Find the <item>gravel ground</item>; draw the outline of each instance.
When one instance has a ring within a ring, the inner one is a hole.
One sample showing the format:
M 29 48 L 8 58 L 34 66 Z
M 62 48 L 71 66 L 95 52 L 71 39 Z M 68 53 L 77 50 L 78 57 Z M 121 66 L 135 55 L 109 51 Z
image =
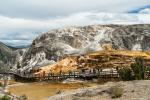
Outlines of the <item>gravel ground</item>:
M 150 100 L 150 80 L 134 80 L 136 81 L 116 82 L 109 82 L 103 85 L 100 85 L 88 88 L 84 88 L 71 91 L 60 93 L 62 94 L 58 94 L 54 96 L 48 98 L 50 99 L 47 100 L 112 100 L 110 93 L 109 92 L 111 87 L 115 86 L 119 87 L 123 89 L 123 95 L 119 98 L 112 99 L 115 100 Z

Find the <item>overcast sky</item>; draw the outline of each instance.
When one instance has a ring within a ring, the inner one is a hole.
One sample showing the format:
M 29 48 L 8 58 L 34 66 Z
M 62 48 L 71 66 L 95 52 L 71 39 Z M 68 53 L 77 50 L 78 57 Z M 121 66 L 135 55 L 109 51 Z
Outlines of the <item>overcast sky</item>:
M 67 26 L 80 25 L 101 24 L 107 24 L 112 23 L 123 24 L 146 23 L 150 23 L 150 0 L 0 0 L 0 41 L 13 46 L 23 45 L 27 45 L 31 43 L 34 38 L 43 32 L 56 28 L 66 27 Z

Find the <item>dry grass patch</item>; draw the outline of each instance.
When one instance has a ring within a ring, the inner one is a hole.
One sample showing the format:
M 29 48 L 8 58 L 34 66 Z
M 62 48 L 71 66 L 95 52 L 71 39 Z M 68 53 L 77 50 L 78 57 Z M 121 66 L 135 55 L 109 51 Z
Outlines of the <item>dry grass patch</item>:
M 111 98 L 120 98 L 123 94 L 123 89 L 121 87 L 117 86 L 114 86 L 110 88 L 110 92 Z

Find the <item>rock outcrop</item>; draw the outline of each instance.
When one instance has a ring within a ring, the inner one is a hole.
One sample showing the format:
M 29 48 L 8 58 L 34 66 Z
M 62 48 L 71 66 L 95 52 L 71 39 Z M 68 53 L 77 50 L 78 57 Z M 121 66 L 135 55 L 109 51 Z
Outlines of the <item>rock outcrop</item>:
M 44 71 L 45 75 L 48 75 L 49 73 L 60 74 L 60 70 L 62 73 L 66 73 L 68 74 L 70 72 L 81 72 L 82 70 L 86 70 L 88 72 L 93 69 L 99 69 L 103 70 L 108 69 L 113 69 L 125 67 L 131 67 L 129 66 L 133 63 L 135 63 L 135 58 L 139 57 L 143 58 L 143 59 L 145 66 L 150 66 L 150 52 L 133 51 L 121 50 L 113 50 L 109 51 L 105 50 L 104 51 L 92 52 L 94 53 L 87 54 L 83 56 L 75 56 L 67 57 L 64 59 L 60 61 L 55 64 L 53 64 L 34 69 L 32 70 L 36 70 L 36 71 L 35 75 L 40 76 L 42 76 Z
M 140 24 L 142 25 L 94 25 L 79 27 L 70 27 L 59 29 L 52 30 L 42 34 L 34 40 L 33 40 L 32 44 L 29 48 L 21 49 L 15 49 L 7 46 L 2 43 L 0 43 L 0 65 L 1 67 L 8 66 L 15 68 L 20 67 L 24 68 L 21 70 L 28 70 L 33 68 L 34 67 L 40 67 L 48 65 L 53 64 L 65 58 L 66 57 L 74 55 L 75 56 L 83 55 L 89 53 L 102 50 L 105 49 L 112 50 L 110 49 L 123 50 L 132 50 L 149 51 L 150 49 L 150 25 L 144 24 Z
M 150 42 L 149 44 L 150 36 L 150 25 L 90 25 L 92 26 L 76 27 L 71 27 L 53 30 L 50 31 L 45 33 L 38 37 L 33 41 L 31 46 L 27 52 L 24 56 L 22 63 L 22 66 L 26 69 L 35 67 L 39 66 L 39 67 L 54 63 L 70 55 L 81 55 L 95 51 L 98 51 L 104 49 L 101 47 L 105 44 L 111 44 L 114 50 L 115 49 L 136 50 L 149 50 L 150 48 Z
M 19 49 L 11 47 L 6 45 L 1 42 L 0 43 L 0 69 L 3 70 L 11 69 L 15 69 L 20 66 L 21 68 L 21 64 L 22 62 L 23 56 L 25 53 L 27 49 L 26 48 L 22 49 Z
M 1 68 L 2 68 L 6 66 L 12 66 L 10 65 L 15 64 L 15 59 L 13 58 L 16 58 L 16 55 L 11 48 L 10 48 L 4 44 L 0 42 L 0 64 Z

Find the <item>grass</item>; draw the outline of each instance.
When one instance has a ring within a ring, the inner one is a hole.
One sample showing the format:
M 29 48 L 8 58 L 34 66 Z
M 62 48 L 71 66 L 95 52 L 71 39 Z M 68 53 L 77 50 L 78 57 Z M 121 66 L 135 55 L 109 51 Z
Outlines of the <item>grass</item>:
M 112 98 L 120 98 L 123 94 L 123 89 L 118 86 L 114 86 L 110 88 L 110 94 Z

